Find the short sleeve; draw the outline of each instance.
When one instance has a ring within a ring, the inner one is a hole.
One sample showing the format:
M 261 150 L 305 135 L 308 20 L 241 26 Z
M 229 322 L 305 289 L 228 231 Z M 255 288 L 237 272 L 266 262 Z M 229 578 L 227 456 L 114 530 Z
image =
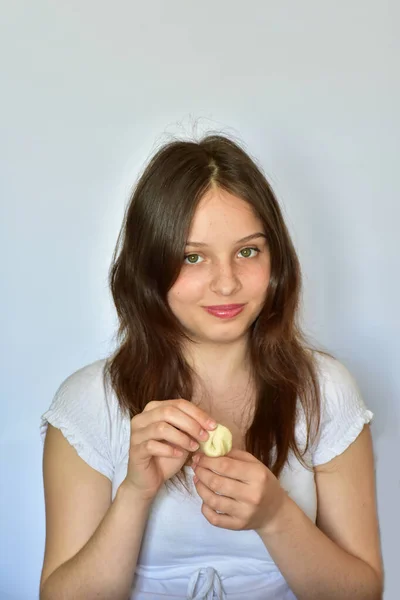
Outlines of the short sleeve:
M 57 390 L 48 410 L 41 416 L 40 433 L 44 444 L 48 423 L 61 430 L 68 442 L 73 446 L 80 457 L 90 466 L 104 475 L 112 481 L 114 469 L 113 460 L 113 454 L 111 446 L 112 428 L 110 407 L 103 384 L 103 373 L 104 359 L 86 366 L 75 372 L 62 382 Z
M 320 379 L 321 405 L 321 418 L 320 429 L 313 449 L 312 458 L 314 466 L 326 463 L 346 450 L 349 445 L 358 437 L 364 426 L 372 420 L 374 415 L 366 406 L 357 383 L 353 376 L 345 366 L 337 360 L 319 353 L 317 363 Z

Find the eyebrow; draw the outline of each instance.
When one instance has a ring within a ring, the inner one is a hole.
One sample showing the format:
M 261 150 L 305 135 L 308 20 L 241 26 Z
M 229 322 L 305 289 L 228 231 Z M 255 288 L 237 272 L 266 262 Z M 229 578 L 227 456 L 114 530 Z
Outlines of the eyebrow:
M 236 244 L 246 242 L 251 240 L 254 239 L 262 237 L 266 239 L 267 239 L 267 236 L 263 233 L 259 232 L 247 236 L 235 242 Z M 207 247 L 209 245 L 207 244 L 202 242 L 188 241 L 187 240 L 186 245 L 191 246 Z

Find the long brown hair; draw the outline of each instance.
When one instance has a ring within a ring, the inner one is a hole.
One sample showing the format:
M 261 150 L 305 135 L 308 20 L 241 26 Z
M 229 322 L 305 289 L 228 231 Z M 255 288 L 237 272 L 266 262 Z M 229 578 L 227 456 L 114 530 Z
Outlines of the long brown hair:
M 315 359 L 310 345 L 298 322 L 302 270 L 276 197 L 260 167 L 237 142 L 218 134 L 209 134 L 198 141 L 174 140 L 163 145 L 153 156 L 137 182 L 127 207 L 109 273 L 109 283 L 119 320 L 117 349 L 105 363 L 104 378 L 109 377 L 122 410 L 129 412 L 130 418 L 141 412 L 149 401 L 176 398 L 192 399 L 194 374 L 183 356 L 182 341 L 188 337 L 167 303 L 167 293 L 177 279 L 181 269 L 189 230 L 198 203 L 211 186 L 217 186 L 248 202 L 263 223 L 270 252 L 271 272 L 266 301 L 249 334 L 249 348 L 256 394 L 254 417 L 245 437 L 246 449 L 279 476 L 291 449 L 304 464 L 303 456 L 320 424 L 320 398 Z M 295 437 L 295 426 L 298 415 L 298 399 L 306 419 L 307 437 L 305 449 L 299 448 Z M 177 478 L 183 484 L 187 483 L 183 467 Z

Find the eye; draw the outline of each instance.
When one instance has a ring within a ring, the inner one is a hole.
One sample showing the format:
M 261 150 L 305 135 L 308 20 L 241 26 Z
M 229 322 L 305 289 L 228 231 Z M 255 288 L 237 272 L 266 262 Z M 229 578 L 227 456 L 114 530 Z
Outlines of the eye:
M 252 258 L 261 252 L 259 248 L 255 247 L 249 247 L 242 249 L 238 254 L 242 254 L 242 258 Z M 198 253 L 191 253 L 191 254 L 187 254 L 184 256 L 184 260 L 185 264 L 199 264 L 199 259 L 203 260 Z M 251 255 L 251 252 L 253 252 L 256 254 Z
M 240 251 L 239 254 L 242 254 L 242 257 L 245 258 L 251 258 L 260 253 L 260 249 L 256 247 L 247 247 L 249 248 L 245 248 Z M 250 256 L 252 255 L 248 254 L 251 251 L 255 252 L 257 254 Z M 247 253 L 246 255 L 243 256 L 243 253 Z
M 198 264 L 198 260 L 197 262 L 196 258 L 201 258 L 198 254 L 192 253 L 193 254 L 189 254 L 185 255 L 184 260 L 185 264 Z M 188 260 L 188 262 L 185 261 Z M 192 260 L 193 259 L 195 260 Z

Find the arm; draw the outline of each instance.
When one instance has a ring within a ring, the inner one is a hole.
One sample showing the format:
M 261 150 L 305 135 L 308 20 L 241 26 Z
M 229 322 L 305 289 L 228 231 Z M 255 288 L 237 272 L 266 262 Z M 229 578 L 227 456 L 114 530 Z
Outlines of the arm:
M 287 496 L 277 517 L 265 531 L 258 533 L 298 600 L 381 600 L 383 591 L 383 573 L 376 508 L 374 466 L 371 434 L 368 424 L 363 431 L 344 453 L 322 466 L 315 468 L 318 500 L 317 526 L 313 524 L 298 506 Z
M 115 499 L 111 503 L 111 481 L 87 465 L 65 439 L 60 431 L 49 425 L 45 443 L 43 465 L 46 511 L 46 547 L 40 587 L 40 600 L 81 600 L 102 599 L 127 600 L 133 580 L 138 555 L 150 505 L 149 501 L 138 498 L 134 489 L 124 482 L 118 490 Z

